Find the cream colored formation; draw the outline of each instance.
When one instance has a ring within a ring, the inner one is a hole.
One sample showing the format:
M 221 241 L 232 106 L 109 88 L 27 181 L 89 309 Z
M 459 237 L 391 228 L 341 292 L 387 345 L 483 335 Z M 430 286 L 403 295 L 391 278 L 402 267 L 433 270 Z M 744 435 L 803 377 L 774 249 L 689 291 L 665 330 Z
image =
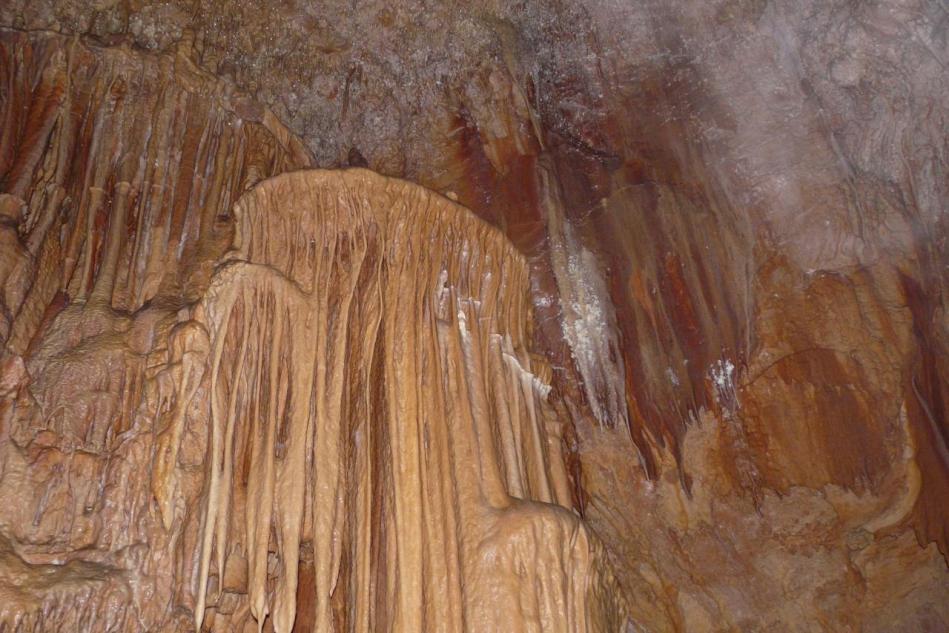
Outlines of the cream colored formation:
M 276 633 L 290 632 L 295 625 L 319 631 L 560 631 L 617 630 L 621 624 L 615 589 L 600 548 L 573 511 L 558 422 L 547 403 L 547 367 L 528 354 L 528 273 L 525 261 L 499 232 L 457 205 L 421 187 L 361 170 L 292 172 L 260 183 L 238 201 L 236 240 L 193 316 L 208 338 L 190 326 L 182 336 L 206 362 L 212 426 L 196 591 L 195 626 L 218 628 L 252 617 L 260 628 L 269 616 Z M 153 486 L 160 501 L 174 472 L 156 468 Z M 189 367 L 182 379 L 187 401 L 200 370 Z M 163 445 L 171 452 L 179 435 L 173 422 Z M 218 613 L 229 594 L 242 606 Z

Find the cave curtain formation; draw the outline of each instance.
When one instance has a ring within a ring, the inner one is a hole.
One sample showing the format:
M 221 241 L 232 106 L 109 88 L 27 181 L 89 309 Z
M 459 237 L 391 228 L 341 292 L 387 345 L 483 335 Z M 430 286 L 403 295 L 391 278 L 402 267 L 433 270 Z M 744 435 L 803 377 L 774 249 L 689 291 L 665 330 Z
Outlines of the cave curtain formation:
M 599 542 L 577 516 L 576 481 L 567 473 L 563 434 L 570 421 L 548 401 L 551 368 L 529 351 L 531 312 L 528 264 L 501 232 L 430 189 L 363 170 L 313 171 L 302 145 L 267 111 L 195 66 L 185 48 L 155 58 L 120 48 L 89 48 L 52 35 L 2 32 L 4 84 L 0 212 L 0 343 L 0 631 L 179 631 L 265 625 L 276 631 L 599 630 L 616 628 L 627 610 Z
M 303 630 L 376 631 L 583 631 L 616 630 L 622 610 L 601 550 L 573 511 L 558 421 L 546 403 L 548 369 L 527 352 L 529 310 L 527 266 L 502 234 L 461 207 L 421 187 L 362 170 L 294 172 L 259 184 L 236 203 L 236 244 L 216 274 L 195 315 L 194 360 L 184 372 L 178 398 L 191 398 L 202 374 L 208 375 L 211 413 L 210 467 L 202 534 L 196 625 L 203 624 L 207 579 L 213 564 L 220 590 L 248 594 L 250 614 L 260 623 L 270 614 L 276 632 L 291 631 L 296 618 L 308 623 Z M 158 471 L 158 490 L 170 490 L 170 469 Z

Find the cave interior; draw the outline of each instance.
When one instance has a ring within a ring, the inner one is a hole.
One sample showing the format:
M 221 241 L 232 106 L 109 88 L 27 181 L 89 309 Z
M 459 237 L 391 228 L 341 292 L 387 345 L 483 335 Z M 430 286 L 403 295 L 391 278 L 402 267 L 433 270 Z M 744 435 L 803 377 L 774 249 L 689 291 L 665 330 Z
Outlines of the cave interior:
M 943 0 L 396 0 L 4 0 L 0 5 L 0 632 L 129 632 L 757 632 L 945 633 L 949 628 L 949 9 Z

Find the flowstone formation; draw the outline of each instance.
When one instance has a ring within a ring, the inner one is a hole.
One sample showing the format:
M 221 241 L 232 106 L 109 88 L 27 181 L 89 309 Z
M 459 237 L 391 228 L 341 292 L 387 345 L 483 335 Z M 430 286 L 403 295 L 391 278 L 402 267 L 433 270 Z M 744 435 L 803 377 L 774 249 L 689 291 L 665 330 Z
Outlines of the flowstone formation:
M 460 206 L 424 188 L 366 171 L 291 171 L 308 165 L 306 153 L 268 111 L 192 65 L 186 46 L 162 56 L 142 56 L 126 48 L 103 48 L 50 35 L 1 32 L 5 102 L 2 111 L 0 308 L 0 631 L 237 631 L 614 630 L 623 625 L 626 608 L 600 545 L 579 518 L 564 449 L 562 405 L 550 393 L 550 367 L 529 352 L 531 312 L 527 263 L 501 233 Z
M 236 242 L 180 336 L 189 342 L 177 400 L 185 408 L 202 376 L 207 376 L 211 434 L 195 615 L 199 629 L 210 597 L 214 630 L 239 625 L 248 613 L 260 624 L 270 615 L 274 630 L 359 631 L 617 631 L 623 608 L 601 550 L 575 513 L 563 456 L 560 423 L 547 403 L 547 367 L 527 352 L 528 276 L 525 262 L 501 234 L 459 206 L 420 187 L 361 170 L 294 172 L 263 182 L 238 201 Z M 169 499 L 174 473 L 170 456 L 152 481 L 160 499 Z M 174 455 L 184 419 L 176 414 L 164 450 Z M 168 527 L 180 520 L 167 500 L 162 514 Z
M 503 235 L 456 204 L 421 187 L 362 170 L 293 172 L 258 183 L 235 204 L 233 238 L 198 298 L 172 309 L 119 310 L 111 294 L 136 260 L 121 231 L 137 208 L 128 204 L 129 182 L 118 182 L 106 219 L 108 239 L 84 261 L 93 283 L 82 284 L 70 273 L 58 287 L 78 288 L 76 300 L 40 322 L 48 340 L 29 363 L 8 352 L 3 365 L 3 467 L 0 489 L 18 504 L 2 509 L 1 626 L 10 630 L 242 630 L 248 626 L 282 631 L 602 631 L 622 628 L 627 611 L 600 544 L 578 517 L 564 453 L 561 418 L 548 400 L 550 368 L 528 351 L 530 314 L 528 265 Z M 74 398 L 110 371 L 119 371 L 119 390 L 104 385 L 81 430 L 66 401 L 50 412 L 32 393 Z M 14 310 L 9 332 L 37 326 Z M 28 251 L 4 272 L 12 276 L 33 262 Z

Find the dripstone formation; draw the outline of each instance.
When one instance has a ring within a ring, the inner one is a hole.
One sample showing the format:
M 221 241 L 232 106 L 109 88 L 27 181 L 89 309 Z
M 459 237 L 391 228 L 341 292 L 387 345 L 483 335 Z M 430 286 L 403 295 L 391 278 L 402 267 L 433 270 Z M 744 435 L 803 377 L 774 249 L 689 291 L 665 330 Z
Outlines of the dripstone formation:
M 10 0 L 0 3 L 0 631 L 512 631 L 940 633 L 949 629 L 949 319 L 948 45 L 946 7 L 938 0 L 629 0 L 488 1 Z

